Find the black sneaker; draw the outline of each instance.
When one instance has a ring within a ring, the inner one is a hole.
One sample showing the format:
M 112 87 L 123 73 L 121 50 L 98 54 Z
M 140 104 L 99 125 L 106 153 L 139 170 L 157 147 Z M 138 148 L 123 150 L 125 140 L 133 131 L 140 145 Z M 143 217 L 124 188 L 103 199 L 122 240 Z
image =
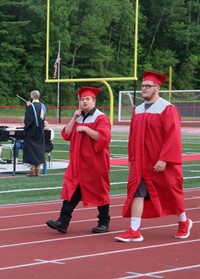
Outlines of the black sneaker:
M 66 227 L 64 227 L 62 223 L 58 220 L 54 221 L 53 220 L 49 220 L 46 222 L 47 226 L 48 226 L 53 229 L 55 229 L 64 234 L 66 234 L 67 230 Z
M 102 233 L 109 232 L 109 226 L 107 225 L 99 225 L 97 226 L 92 229 L 92 233 Z

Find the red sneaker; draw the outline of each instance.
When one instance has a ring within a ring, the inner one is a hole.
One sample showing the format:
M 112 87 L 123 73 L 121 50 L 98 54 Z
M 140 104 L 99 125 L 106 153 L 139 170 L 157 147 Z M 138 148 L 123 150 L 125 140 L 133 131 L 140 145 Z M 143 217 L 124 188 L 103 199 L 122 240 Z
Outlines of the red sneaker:
M 115 237 L 115 238 L 117 241 L 128 242 L 136 242 L 143 241 L 143 237 L 140 233 L 140 230 L 134 231 L 131 227 L 130 229 L 126 231 L 120 235 Z
M 189 237 L 191 228 L 192 228 L 193 222 L 189 219 L 188 219 L 184 222 L 179 222 L 179 226 L 177 234 L 176 233 L 175 238 L 179 238 L 184 239 Z

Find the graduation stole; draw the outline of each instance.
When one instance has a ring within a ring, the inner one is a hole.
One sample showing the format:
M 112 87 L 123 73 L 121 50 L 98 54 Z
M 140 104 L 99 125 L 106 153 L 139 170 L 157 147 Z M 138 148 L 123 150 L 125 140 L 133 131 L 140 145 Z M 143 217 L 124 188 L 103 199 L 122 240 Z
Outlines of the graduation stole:
M 40 118 L 44 120 L 46 116 L 46 108 L 44 104 L 42 102 L 41 104 L 41 109 Z
M 34 103 L 31 103 L 34 113 L 36 123 L 36 127 L 39 127 L 39 124 L 36 110 L 34 105 L 32 104 Z

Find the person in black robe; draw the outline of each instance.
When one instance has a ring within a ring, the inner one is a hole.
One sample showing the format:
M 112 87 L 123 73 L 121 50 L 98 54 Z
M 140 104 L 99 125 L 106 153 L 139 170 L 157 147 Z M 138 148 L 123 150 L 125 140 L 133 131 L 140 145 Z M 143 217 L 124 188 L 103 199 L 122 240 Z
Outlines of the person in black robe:
M 30 95 L 31 101 L 27 102 L 24 121 L 24 133 L 23 156 L 23 163 L 30 164 L 30 172 L 26 176 L 39 176 L 41 168 L 41 164 L 45 163 L 45 140 L 44 123 L 46 112 L 46 108 L 44 104 L 39 101 L 40 96 L 40 92 L 37 90 L 33 90 Z

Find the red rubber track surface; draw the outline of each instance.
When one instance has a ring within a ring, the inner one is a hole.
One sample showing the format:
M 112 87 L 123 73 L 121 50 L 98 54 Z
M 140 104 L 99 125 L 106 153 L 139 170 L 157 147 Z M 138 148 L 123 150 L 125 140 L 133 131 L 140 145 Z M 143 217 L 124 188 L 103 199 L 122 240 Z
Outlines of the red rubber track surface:
M 129 218 L 122 218 L 121 214 L 125 196 L 119 196 L 111 197 L 111 206 L 110 211 L 111 217 L 110 232 L 102 234 L 92 234 L 90 229 L 97 224 L 97 209 L 93 207 L 84 208 L 80 202 L 74 213 L 66 235 L 58 232 L 47 227 L 45 223 L 48 219 L 57 219 L 62 203 L 61 201 L 15 205 L 0 206 L 0 279 L 11 278 L 18 279 L 28 278 L 33 279 L 69 278 L 74 279 L 90 279 L 139 278 L 196 279 L 200 278 L 200 189 L 185 190 L 185 206 L 188 217 L 193 220 L 193 227 L 191 231 L 191 235 L 188 239 L 182 240 L 173 238 L 177 230 L 177 223 L 176 216 L 170 216 L 162 218 L 150 219 L 143 219 L 142 224 L 141 232 L 144 238 L 144 242 L 132 243 L 124 243 L 115 241 L 114 237 L 123 231 L 129 228 Z

